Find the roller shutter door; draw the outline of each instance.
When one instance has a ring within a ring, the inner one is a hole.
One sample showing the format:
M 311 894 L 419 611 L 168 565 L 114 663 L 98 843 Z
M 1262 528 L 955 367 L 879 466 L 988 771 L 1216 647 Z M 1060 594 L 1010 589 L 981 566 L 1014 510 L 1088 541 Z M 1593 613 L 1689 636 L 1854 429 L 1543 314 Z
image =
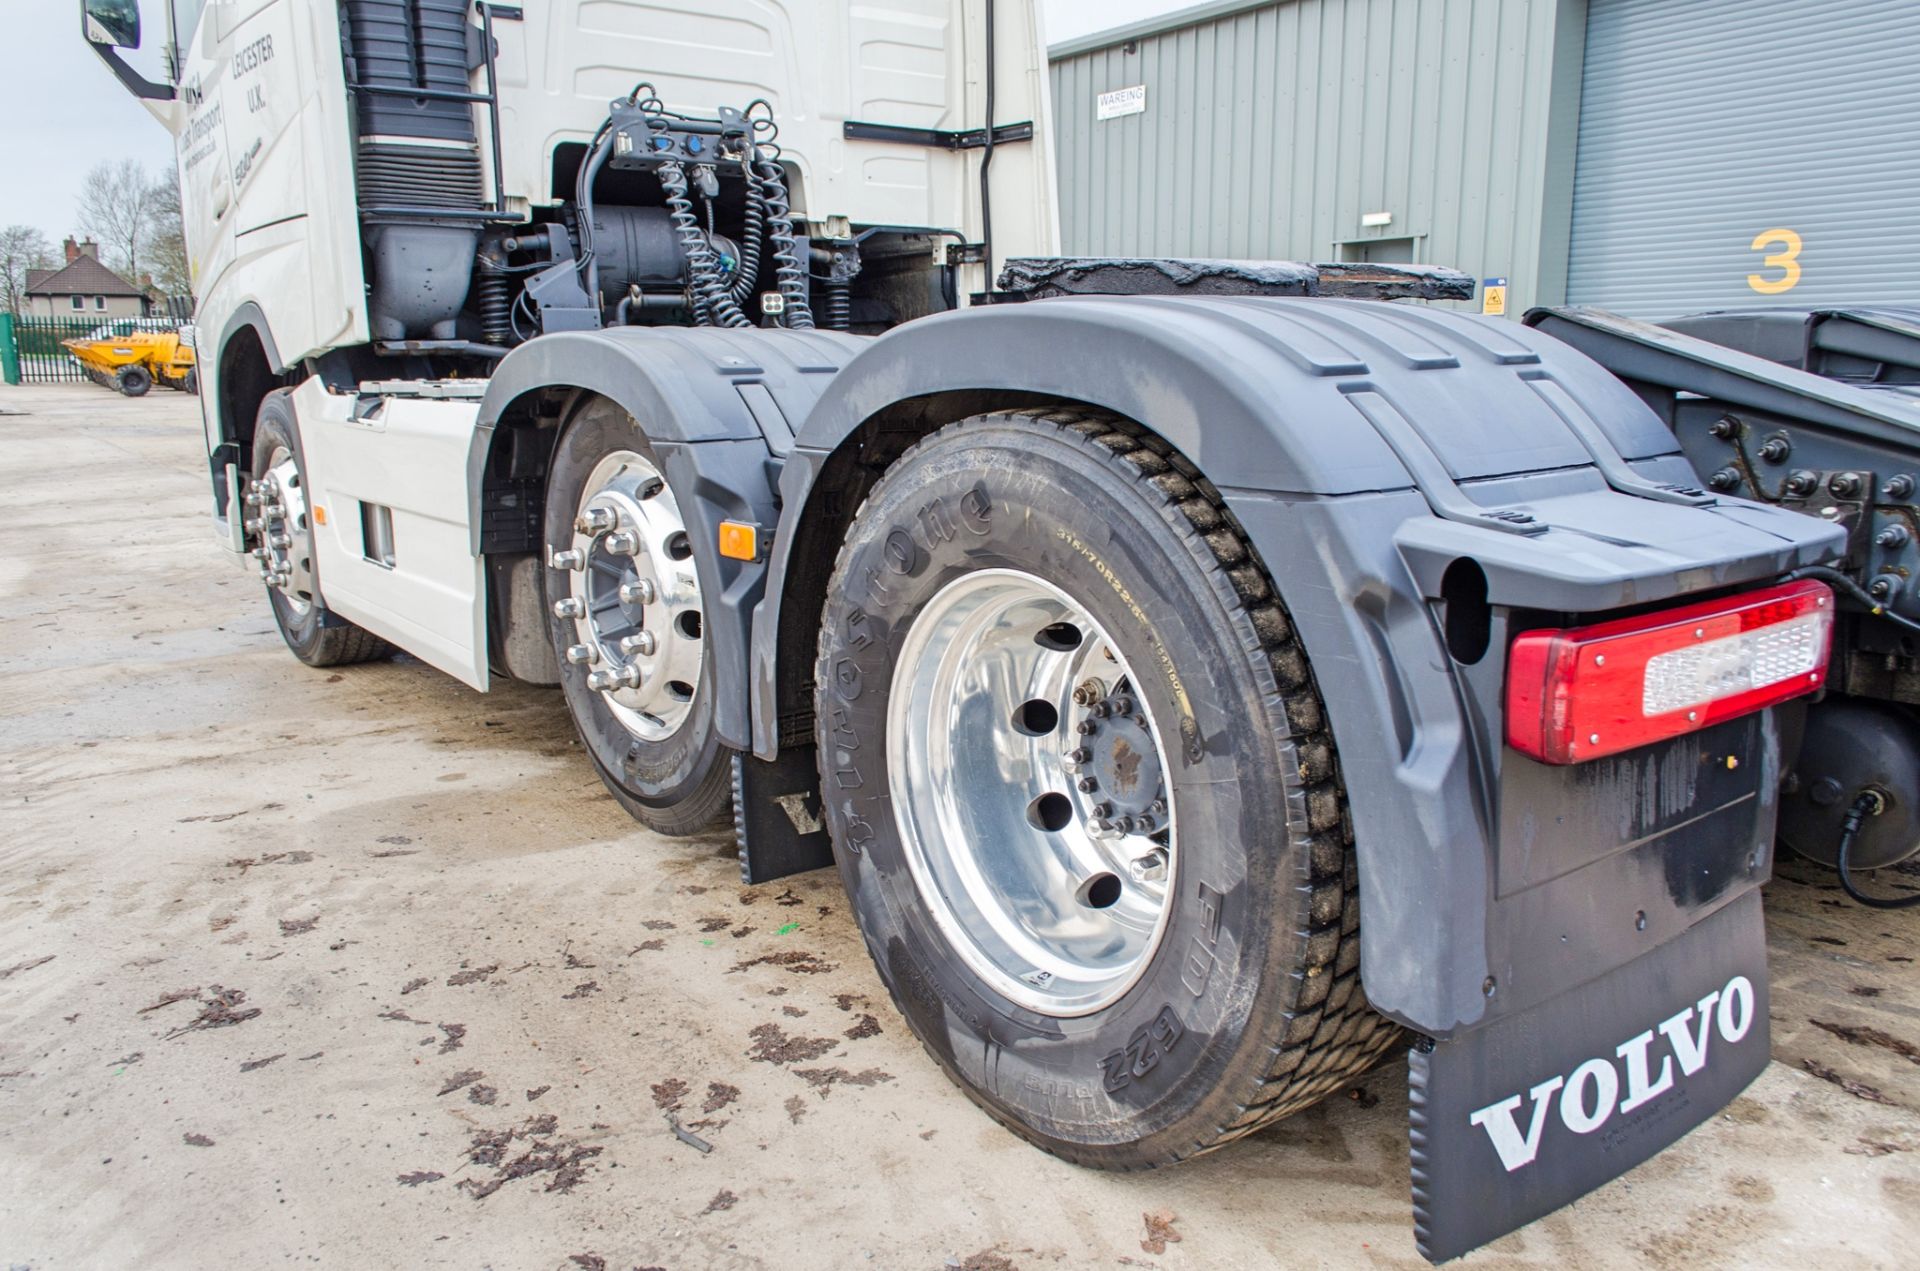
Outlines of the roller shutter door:
M 1575 181 L 1568 300 L 1650 318 L 1715 307 L 1920 301 L 1920 4 L 1902 0 L 1590 0 Z

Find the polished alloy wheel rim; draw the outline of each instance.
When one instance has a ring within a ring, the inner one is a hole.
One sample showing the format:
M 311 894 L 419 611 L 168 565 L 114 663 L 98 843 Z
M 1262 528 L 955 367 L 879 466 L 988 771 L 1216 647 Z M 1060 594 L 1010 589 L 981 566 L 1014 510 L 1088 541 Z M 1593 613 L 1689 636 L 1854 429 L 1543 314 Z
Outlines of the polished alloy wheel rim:
M 1003 996 L 1037 1013 L 1061 1017 L 1090 1014 L 1120 998 L 1143 974 L 1164 933 L 1178 860 L 1158 728 L 1136 690 L 1132 670 L 1100 625 L 1064 591 L 1022 570 L 994 569 L 969 574 L 943 588 L 916 618 L 906 636 L 888 709 L 887 753 L 897 821 L 914 881 L 929 913 L 971 969 Z
M 252 552 L 263 581 L 279 592 L 296 615 L 304 616 L 314 605 L 312 537 L 304 484 L 295 459 L 287 447 L 276 445 L 271 452 L 264 476 L 251 482 L 244 498 L 248 511 L 244 528 L 257 545 Z
M 602 697 L 613 717 L 637 739 L 659 742 L 677 732 L 691 711 L 704 659 L 704 616 L 690 540 L 672 492 L 655 466 L 639 454 L 622 450 L 605 455 L 589 475 L 578 507 L 571 544 L 555 553 L 552 564 L 569 571 L 569 595 L 555 604 L 556 617 L 571 620 L 575 641 L 566 651 L 567 660 L 587 667 L 587 686 Z

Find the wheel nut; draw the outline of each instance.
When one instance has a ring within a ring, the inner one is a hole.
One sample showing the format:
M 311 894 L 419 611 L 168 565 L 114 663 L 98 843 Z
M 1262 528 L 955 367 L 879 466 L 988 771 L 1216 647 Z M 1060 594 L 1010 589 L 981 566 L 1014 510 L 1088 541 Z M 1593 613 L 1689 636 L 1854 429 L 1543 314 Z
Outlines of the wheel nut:
M 1076 732 L 1081 736 L 1090 736 L 1096 733 L 1098 729 L 1097 723 L 1090 719 L 1080 721 L 1076 726 Z
M 583 534 L 591 534 L 614 528 L 617 523 L 617 515 L 612 509 L 604 507 L 589 507 L 580 514 L 575 523 L 576 531 Z
M 1099 680 L 1089 678 L 1074 689 L 1072 699 L 1076 705 L 1089 706 L 1099 700 L 1104 694 L 1104 687 Z
M 657 639 L 651 631 L 642 631 L 620 640 L 620 648 L 623 653 L 651 656 L 657 651 Z
M 590 673 L 587 678 L 587 685 L 590 690 L 598 692 L 609 692 L 619 685 L 619 677 L 613 672 L 606 670 L 597 670 Z
M 606 549 L 613 554 L 631 556 L 637 552 L 639 545 L 638 537 L 632 531 L 619 531 L 606 536 Z
M 1104 820 L 1112 816 L 1113 806 L 1110 802 L 1102 801 L 1093 806 L 1092 811 L 1095 817 Z
M 564 570 L 580 570 L 584 564 L 584 557 L 579 551 L 571 550 L 562 550 L 553 553 L 550 560 L 551 567 Z
M 283 534 L 275 534 L 270 537 L 269 542 L 272 547 L 278 549 L 285 549 L 291 546 L 291 541 L 290 536 Z
M 566 619 L 578 618 L 584 615 L 585 609 L 583 601 L 575 597 L 566 597 L 555 602 L 551 608 L 555 618 Z
M 1131 715 L 1134 709 L 1134 702 L 1129 696 L 1120 696 L 1113 699 L 1112 706 L 1113 713 L 1119 716 L 1126 716 Z
M 1164 851 L 1157 850 L 1148 853 L 1129 862 L 1129 874 L 1137 882 L 1160 882 L 1166 879 L 1168 860 Z
M 619 591 L 619 598 L 623 603 L 647 605 L 655 601 L 657 594 L 654 584 L 649 580 L 642 579 L 621 584 Z
M 577 665 L 591 665 L 598 662 L 600 655 L 597 647 L 587 644 L 576 644 L 569 647 L 566 651 L 565 657 L 568 662 Z
M 1168 809 L 1167 803 L 1162 799 L 1156 799 L 1149 806 L 1147 810 L 1148 816 L 1155 819 L 1166 817 Z
M 1082 777 L 1077 783 L 1077 788 L 1084 793 L 1091 793 L 1098 789 L 1098 784 L 1096 778 L 1090 777 Z

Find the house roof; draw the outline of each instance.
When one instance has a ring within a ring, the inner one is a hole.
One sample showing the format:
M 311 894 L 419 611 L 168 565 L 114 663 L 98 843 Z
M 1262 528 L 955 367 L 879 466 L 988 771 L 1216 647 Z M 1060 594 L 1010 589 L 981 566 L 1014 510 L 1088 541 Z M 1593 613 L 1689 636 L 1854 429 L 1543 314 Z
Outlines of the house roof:
M 30 271 L 25 292 L 29 296 L 96 295 L 139 297 L 145 293 L 90 256 L 83 255 L 64 267 L 49 271 Z

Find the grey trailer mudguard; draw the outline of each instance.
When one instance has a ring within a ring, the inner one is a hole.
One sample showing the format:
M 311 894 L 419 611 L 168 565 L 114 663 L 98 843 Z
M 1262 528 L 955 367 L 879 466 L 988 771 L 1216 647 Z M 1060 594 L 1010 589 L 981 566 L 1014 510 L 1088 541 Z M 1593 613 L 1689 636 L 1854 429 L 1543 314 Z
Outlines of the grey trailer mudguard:
M 867 338 L 826 331 L 633 327 L 545 335 L 518 347 L 499 363 L 483 399 L 467 463 L 473 551 L 480 554 L 482 480 L 495 431 L 512 405 L 528 395 L 559 389 L 595 394 L 617 403 L 632 416 L 658 456 L 696 543 L 715 545 L 721 520 L 742 520 L 760 527 L 763 538 L 779 520 L 774 486 L 779 461 L 793 446 L 794 432 L 824 389 Z M 750 738 L 747 694 L 735 687 L 747 683 L 751 615 L 762 594 L 766 568 L 764 547 L 760 562 L 719 558 L 714 550 L 695 550 L 694 559 L 707 609 L 704 626 L 716 684 L 715 727 L 723 743 L 746 750 Z
M 1643 751 L 1564 769 L 1534 763 L 1504 748 L 1501 706 L 1508 622 L 1518 609 L 1590 614 L 1770 577 L 1831 555 L 1839 535 L 1806 517 L 1697 491 L 1672 435 L 1624 385 L 1574 350 L 1519 325 L 1412 307 L 1337 299 L 1057 298 L 926 318 L 878 338 L 836 378 L 802 428 L 781 480 L 784 515 L 754 641 L 755 753 L 778 753 L 777 640 L 791 545 L 827 458 L 865 422 L 893 405 L 937 393 L 999 392 L 1014 400 L 1068 400 L 1113 410 L 1157 431 L 1211 477 L 1261 553 L 1310 655 L 1340 755 L 1360 863 L 1364 979 L 1373 1005 L 1407 1025 L 1442 1038 L 1543 1001 L 1639 957 L 1765 879 L 1773 811 L 1768 774 L 1772 719 L 1764 714 Z M 1464 556 L 1482 566 L 1492 611 L 1490 652 L 1470 665 L 1449 656 L 1438 605 L 1449 563 Z M 1723 764 L 1711 787 L 1662 785 L 1662 771 L 1687 773 L 1689 747 Z M 1708 876 L 1673 880 L 1683 849 L 1704 836 L 1714 841 Z M 1554 817 L 1578 825 L 1556 837 Z

